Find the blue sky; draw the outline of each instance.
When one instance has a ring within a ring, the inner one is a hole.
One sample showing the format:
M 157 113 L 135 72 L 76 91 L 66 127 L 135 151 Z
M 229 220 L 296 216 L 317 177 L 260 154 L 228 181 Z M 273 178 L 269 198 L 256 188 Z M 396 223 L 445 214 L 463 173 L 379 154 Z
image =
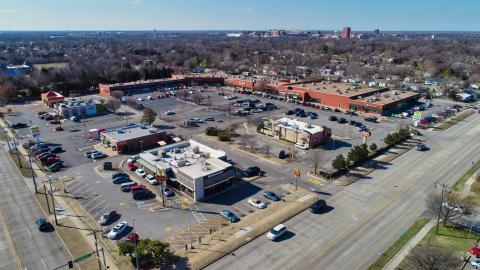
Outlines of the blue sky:
M 335 30 L 347 25 L 351 26 L 353 30 L 370 30 L 377 28 L 384 30 L 401 30 L 480 31 L 480 21 L 478 17 L 480 9 L 480 0 L 354 0 L 193 0 L 0 0 L 0 30 L 149 30 L 153 29 L 164 30 L 210 30 L 214 29 L 225 30 L 262 30 L 277 28 L 288 30 L 297 29 L 308 30 L 312 29 Z

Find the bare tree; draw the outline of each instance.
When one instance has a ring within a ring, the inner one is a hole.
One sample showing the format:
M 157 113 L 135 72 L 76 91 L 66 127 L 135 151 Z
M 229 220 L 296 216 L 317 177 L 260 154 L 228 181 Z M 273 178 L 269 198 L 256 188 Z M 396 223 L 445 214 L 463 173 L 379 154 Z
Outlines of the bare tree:
M 111 96 L 117 99 L 121 99 L 124 95 L 124 92 L 119 90 L 116 90 L 111 92 Z
M 267 144 L 264 145 L 263 149 L 264 153 L 266 156 L 270 156 L 271 152 L 270 154 L 271 149 L 271 145 L 267 143 Z
M 312 150 L 310 155 L 310 159 L 313 164 L 314 168 L 314 172 L 316 175 L 318 168 L 318 166 L 320 162 L 321 158 L 321 153 L 319 149 L 316 149 Z
M 16 93 L 15 89 L 12 85 L 8 84 L 1 84 L 0 87 L 0 99 L 1 99 L 3 104 L 6 104 Z
M 111 99 L 107 99 L 104 103 L 104 106 L 109 109 L 113 110 L 114 114 L 121 106 L 121 102 L 117 99 L 109 98 Z
M 249 134 L 241 134 L 239 137 L 239 142 L 242 147 L 246 147 L 248 143 L 252 138 L 253 136 Z
M 200 94 L 196 93 L 197 94 L 193 94 L 191 97 L 192 101 L 197 104 L 201 104 L 200 103 L 203 99 L 203 98 Z
M 446 226 L 447 222 L 451 222 L 461 217 L 466 213 L 471 210 L 471 205 L 463 202 L 457 197 L 453 195 L 448 194 L 444 196 L 443 201 L 440 194 L 436 193 L 430 193 L 426 199 L 426 205 L 429 210 L 436 214 L 440 214 L 440 218 L 443 222 L 443 225 Z
M 249 139 L 247 142 L 248 147 L 251 152 L 255 152 L 256 150 L 257 145 L 257 141 L 254 139 Z
M 181 89 L 177 91 L 177 95 L 178 95 L 180 99 L 187 100 L 185 99 L 189 96 L 189 92 L 188 91 L 184 89 Z
M 413 269 L 426 270 L 441 270 L 456 269 L 459 265 L 462 262 L 457 258 L 448 250 L 444 248 L 435 246 L 416 246 L 413 250 L 408 256 L 406 260 L 407 264 Z

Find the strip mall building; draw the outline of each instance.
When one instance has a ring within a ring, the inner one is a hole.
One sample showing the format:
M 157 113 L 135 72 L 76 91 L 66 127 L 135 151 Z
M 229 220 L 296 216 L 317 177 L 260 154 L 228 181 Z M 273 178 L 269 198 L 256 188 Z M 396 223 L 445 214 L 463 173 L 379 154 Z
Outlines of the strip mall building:
M 292 99 L 304 104 L 309 103 L 313 105 L 330 107 L 372 114 L 387 115 L 398 112 L 404 109 L 417 101 L 420 96 L 418 93 L 395 90 L 391 90 L 386 87 L 370 87 L 366 84 L 362 84 L 340 83 L 316 80 L 306 81 L 295 81 L 288 79 L 282 79 L 265 76 L 251 76 L 227 75 L 221 72 L 213 73 L 174 75 L 168 79 L 162 79 L 113 84 L 100 84 L 99 87 L 101 96 L 110 96 L 113 91 L 121 91 L 125 94 L 134 94 L 150 92 L 158 90 L 164 90 L 168 88 L 178 89 L 183 87 L 198 84 L 220 85 L 224 84 L 245 91 L 257 91 L 262 92 L 267 91 L 285 99 Z

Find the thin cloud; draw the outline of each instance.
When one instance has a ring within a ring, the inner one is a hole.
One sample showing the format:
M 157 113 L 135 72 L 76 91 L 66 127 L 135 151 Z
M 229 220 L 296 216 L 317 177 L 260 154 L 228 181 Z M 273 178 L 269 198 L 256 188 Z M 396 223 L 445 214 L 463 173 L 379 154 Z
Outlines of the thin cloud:
M 247 8 L 242 8 L 237 10 L 237 11 L 242 12 L 253 12 L 256 10 L 250 7 Z
M 16 10 L 6 9 L 0 9 L 0 14 L 15 13 L 16 13 Z
M 129 3 L 132 4 L 139 4 L 143 2 L 143 0 L 129 0 Z

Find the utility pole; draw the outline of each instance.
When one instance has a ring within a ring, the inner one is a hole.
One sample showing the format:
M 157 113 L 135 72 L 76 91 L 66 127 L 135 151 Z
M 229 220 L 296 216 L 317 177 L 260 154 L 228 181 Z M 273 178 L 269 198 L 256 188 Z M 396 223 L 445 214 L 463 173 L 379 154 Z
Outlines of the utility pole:
M 164 193 L 164 181 L 163 179 L 160 181 L 161 185 L 161 192 L 162 200 L 162 204 L 163 208 L 165 206 Z
M 33 169 L 31 156 L 28 152 L 29 163 L 31 171 L 33 183 L 34 185 L 36 195 L 38 193 L 37 186 L 35 179 L 35 174 Z
M 438 235 L 439 224 L 440 220 L 441 213 L 443 205 L 444 191 L 450 192 L 451 190 L 452 189 L 448 186 L 444 184 L 441 184 L 435 183 L 435 188 L 441 188 L 441 200 L 439 205 L 437 221 L 436 230 L 435 234 Z
M 4 135 L 7 141 L 8 148 L 10 153 L 11 153 L 11 149 L 10 142 L 7 130 L 6 129 L 2 129 L 4 130 Z
M 139 270 L 139 262 L 137 248 L 137 240 L 135 235 L 134 238 L 134 246 L 135 252 L 136 270 Z M 132 225 L 133 233 L 135 234 L 134 226 L 135 222 L 135 218 L 134 217 L 132 221 Z
M 47 190 L 45 185 L 43 185 L 45 197 L 46 201 L 49 214 L 51 213 L 49 202 L 48 196 L 47 194 Z
M 333 155 L 335 144 L 335 140 L 336 139 L 332 138 L 332 142 L 331 157 L 331 165 L 332 167 L 330 171 L 330 180 L 332 179 L 333 163 Z
M 15 150 L 17 157 L 20 169 L 21 167 L 22 169 L 22 164 L 20 159 L 19 152 L 15 138 L 13 138 L 14 146 L 15 146 Z
M 94 230 L 91 231 L 93 232 L 87 235 L 93 235 L 95 243 L 95 247 L 97 258 L 98 265 L 98 269 L 101 270 L 102 268 L 100 258 L 98 246 L 97 236 L 96 235 L 96 231 Z
M 58 223 L 56 212 L 54 198 L 53 192 L 54 191 L 50 190 L 50 193 L 52 201 L 53 213 L 54 213 L 55 223 L 56 225 L 60 225 Z

